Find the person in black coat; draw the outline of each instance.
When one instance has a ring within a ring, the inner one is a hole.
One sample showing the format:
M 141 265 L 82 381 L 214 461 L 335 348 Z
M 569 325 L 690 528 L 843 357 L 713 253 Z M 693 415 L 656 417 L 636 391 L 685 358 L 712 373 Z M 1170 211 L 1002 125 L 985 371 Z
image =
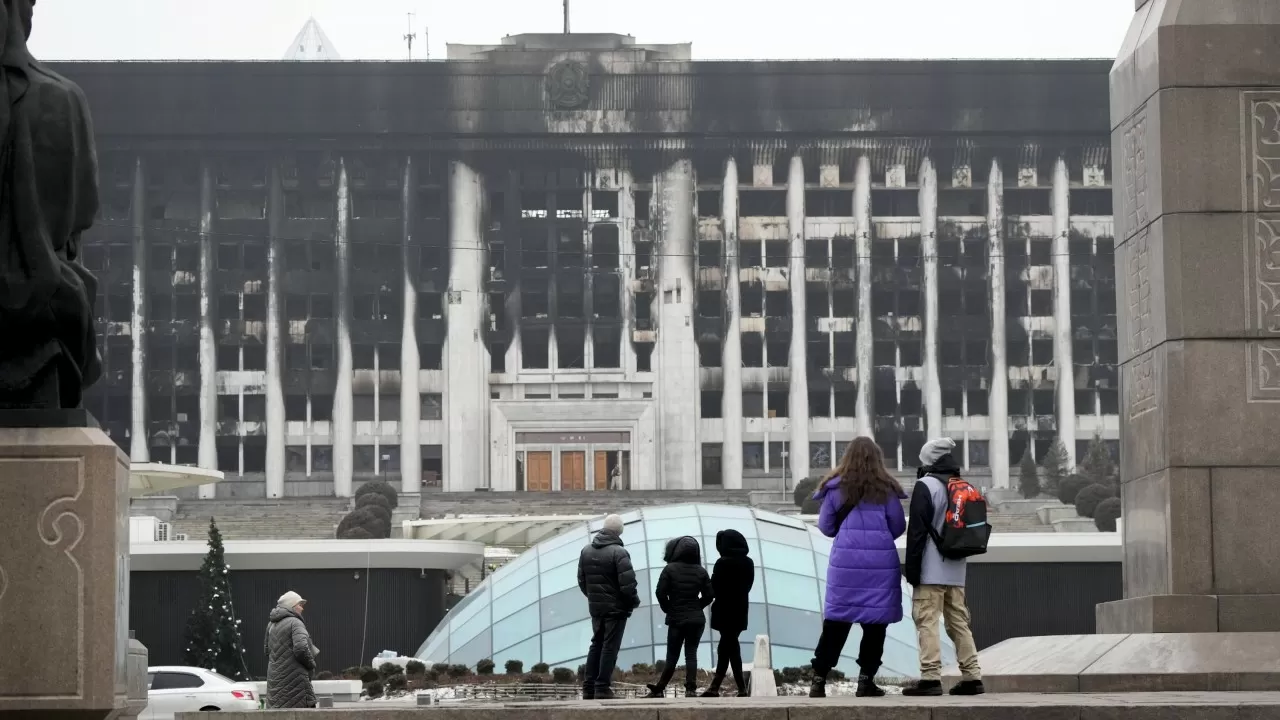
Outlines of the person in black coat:
M 739 636 L 747 629 L 749 596 L 755 577 L 753 560 L 748 556 L 748 545 L 745 537 L 737 530 L 728 529 L 718 532 L 716 539 L 716 546 L 720 556 L 715 564 L 711 581 L 715 599 L 711 607 L 711 628 L 720 633 L 717 668 L 714 678 L 702 697 L 717 697 L 728 667 L 732 667 L 733 676 L 740 698 L 747 694 L 743 671 Z
M 577 576 L 579 589 L 587 599 L 593 632 L 585 667 L 583 683 L 583 699 L 610 699 L 614 697 L 611 687 L 611 681 L 628 618 L 640 604 L 636 578 L 629 554 L 621 539 L 623 524 L 621 517 L 613 513 L 605 518 L 603 528 L 581 552 Z
M 667 563 L 658 580 L 655 594 L 661 608 L 665 613 L 668 630 L 666 662 L 662 676 L 656 684 L 648 685 L 650 692 L 649 697 L 663 697 L 666 686 L 674 674 L 682 645 L 685 653 L 685 686 L 687 698 L 696 695 L 697 648 L 705 627 L 704 609 L 712 602 L 714 595 L 710 577 L 701 563 L 700 545 L 692 536 L 684 536 L 667 542 L 664 559 Z

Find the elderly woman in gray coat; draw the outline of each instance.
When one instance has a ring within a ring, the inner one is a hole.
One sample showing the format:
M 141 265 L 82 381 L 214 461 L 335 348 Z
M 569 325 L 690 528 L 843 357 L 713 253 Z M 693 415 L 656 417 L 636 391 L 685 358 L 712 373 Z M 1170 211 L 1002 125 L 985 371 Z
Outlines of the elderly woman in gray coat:
M 318 653 L 301 618 L 306 602 L 298 593 L 291 591 L 281 596 L 276 607 L 270 613 L 265 642 L 268 659 L 268 671 L 266 701 L 266 708 L 314 708 L 317 704 L 311 678 L 316 668 L 315 657 Z

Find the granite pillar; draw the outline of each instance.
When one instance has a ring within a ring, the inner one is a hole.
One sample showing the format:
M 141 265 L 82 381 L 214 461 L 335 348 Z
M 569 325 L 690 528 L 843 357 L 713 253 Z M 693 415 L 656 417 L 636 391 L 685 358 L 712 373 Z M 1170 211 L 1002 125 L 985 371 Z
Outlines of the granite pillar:
M 1271 0 L 1224 0 L 1212 3 L 1154 0 L 1141 4 L 1111 74 L 1118 318 L 1121 373 L 1121 462 L 1125 600 L 1098 606 L 1098 632 L 1189 632 L 1280 631 L 1280 537 L 1271 532 L 1273 509 L 1280 505 L 1280 447 L 1265 429 L 1280 426 L 1280 5 Z M 1280 634 L 1270 638 L 1280 654 Z
M 105 718 L 128 708 L 128 672 L 131 650 L 127 629 L 129 594 L 129 458 L 98 428 L 62 427 L 34 429 L 0 428 L 0 634 L 6 646 L 0 654 L 0 718 Z

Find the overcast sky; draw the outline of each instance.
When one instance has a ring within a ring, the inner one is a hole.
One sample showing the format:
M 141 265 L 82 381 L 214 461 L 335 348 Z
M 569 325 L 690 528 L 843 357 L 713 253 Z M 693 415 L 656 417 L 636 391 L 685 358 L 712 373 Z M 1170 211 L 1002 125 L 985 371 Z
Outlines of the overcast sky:
M 572 0 L 573 31 L 628 33 L 645 43 L 692 42 L 696 59 L 911 58 L 1114 58 L 1134 10 L 1131 0 L 746 0 Z M 562 0 L 196 0 L 38 0 L 32 46 L 36 56 L 46 60 L 71 59 L 280 59 L 309 16 L 316 17 L 343 59 L 404 59 L 407 13 L 414 12 L 415 56 L 420 57 L 424 27 L 429 27 L 431 58 L 443 58 L 445 43 L 492 43 L 508 33 L 561 31 Z

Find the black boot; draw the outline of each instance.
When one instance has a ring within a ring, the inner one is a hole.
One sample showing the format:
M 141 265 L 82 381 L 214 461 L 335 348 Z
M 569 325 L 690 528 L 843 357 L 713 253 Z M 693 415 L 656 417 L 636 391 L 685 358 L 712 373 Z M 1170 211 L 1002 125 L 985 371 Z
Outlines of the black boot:
M 650 693 L 645 698 L 661 698 L 665 697 L 665 688 L 659 686 L 654 684 L 647 684 L 646 686 Z
M 809 694 L 809 698 L 825 698 L 826 694 L 825 689 L 826 681 L 825 677 L 819 677 L 815 676 L 811 683 Z
M 713 680 L 712 684 L 701 694 L 701 697 L 720 697 L 719 687 L 720 683 Z
M 965 696 L 980 695 L 986 693 L 982 680 L 963 680 L 949 690 L 949 695 Z
M 911 685 L 904 687 L 902 694 L 905 696 L 941 696 L 943 692 L 940 680 L 921 680 Z
M 582 700 L 591 700 L 595 699 L 595 693 L 594 684 L 587 686 L 584 685 L 582 693 Z
M 874 677 L 863 674 L 859 674 L 855 695 L 858 697 L 881 697 L 885 695 L 885 691 L 876 685 Z
M 690 698 L 694 698 L 698 696 L 697 689 L 696 685 L 692 686 L 685 686 L 685 697 Z

